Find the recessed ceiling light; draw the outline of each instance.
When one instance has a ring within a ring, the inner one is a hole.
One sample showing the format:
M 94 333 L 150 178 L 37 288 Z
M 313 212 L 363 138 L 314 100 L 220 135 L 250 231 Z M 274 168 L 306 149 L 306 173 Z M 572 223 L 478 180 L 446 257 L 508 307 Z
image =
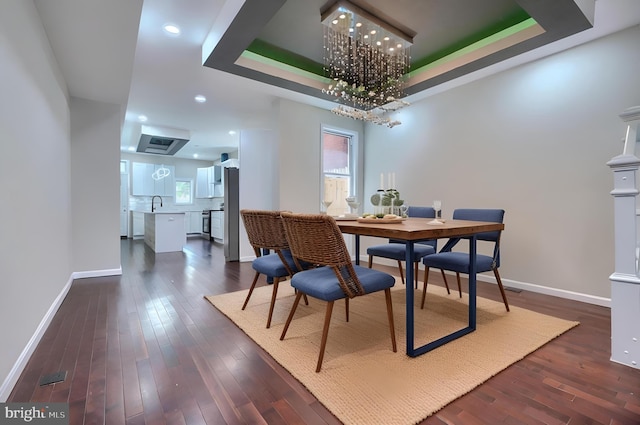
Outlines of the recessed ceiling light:
M 166 24 L 163 26 L 163 30 L 167 33 L 173 36 L 177 36 L 179 35 L 181 31 L 179 27 L 177 25 L 173 24 Z
M 147 116 L 143 115 L 139 115 L 138 118 L 139 121 L 142 122 L 146 122 L 148 120 Z
M 237 132 L 232 130 L 227 133 L 230 135 L 235 135 L 236 133 Z
M 196 152 L 194 155 L 193 153 L 193 158 L 198 158 L 198 154 Z
M 195 101 L 199 103 L 203 103 L 206 102 L 207 99 L 206 98 L 204 95 L 196 95 L 194 98 Z

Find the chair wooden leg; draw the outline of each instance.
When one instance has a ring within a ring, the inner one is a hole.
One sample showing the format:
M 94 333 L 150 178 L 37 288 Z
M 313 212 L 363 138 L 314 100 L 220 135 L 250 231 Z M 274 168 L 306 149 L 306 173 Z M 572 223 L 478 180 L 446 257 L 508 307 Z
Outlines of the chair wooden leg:
M 397 347 L 396 343 L 395 330 L 393 313 L 391 293 L 388 287 L 385 291 L 385 295 L 387 307 L 388 319 L 390 328 L 390 332 L 392 343 L 392 348 L 393 352 L 397 352 Z
M 450 294 L 450 290 L 446 276 L 443 269 L 440 269 L 441 274 L 445 284 L 446 289 L 448 294 Z
M 401 279 L 403 286 L 404 284 L 404 272 L 402 270 L 402 261 L 398 260 L 398 270 L 400 273 L 400 281 Z
M 248 293 L 246 298 L 242 307 L 242 309 L 243 311 L 246 307 L 250 298 L 255 287 L 260 274 L 259 272 L 256 272 L 254 279 Z
M 302 293 L 298 291 L 290 312 L 279 340 L 283 340 L 294 315 L 297 307 L 302 296 Z
M 462 298 L 461 288 L 461 284 L 460 275 L 457 271 L 456 274 L 456 275 L 458 287 L 459 293 L 459 297 Z
M 402 261 L 398 260 L 398 264 L 399 272 L 403 286 L 405 283 L 403 271 L 402 265 Z
M 327 339 L 331 317 L 334 301 L 327 302 L 327 306 L 326 310 L 322 336 L 319 356 L 317 365 L 316 369 L 316 373 L 320 372 L 323 360 Z
M 372 264 L 373 256 L 371 255 L 369 255 L 368 266 L 368 268 L 372 268 Z
M 510 310 L 503 285 L 502 284 L 500 276 L 497 268 L 493 270 L 504 302 L 507 311 L 509 312 Z
M 421 309 L 424 309 L 424 307 L 426 296 L 428 280 L 429 271 L 429 267 L 425 266 L 424 281 L 423 286 L 423 290 L 421 304 Z
M 345 297 L 345 316 L 346 322 L 349 322 L 349 298 L 347 297 Z
M 302 296 L 303 294 L 303 300 L 304 298 L 305 305 L 309 305 L 308 299 L 306 294 L 303 293 Z M 293 291 L 296 293 L 299 291 L 297 289 Z
M 270 328 L 271 321 L 275 303 L 277 295 L 278 287 L 280 279 L 279 277 L 274 277 L 272 293 L 267 323 L 266 328 Z

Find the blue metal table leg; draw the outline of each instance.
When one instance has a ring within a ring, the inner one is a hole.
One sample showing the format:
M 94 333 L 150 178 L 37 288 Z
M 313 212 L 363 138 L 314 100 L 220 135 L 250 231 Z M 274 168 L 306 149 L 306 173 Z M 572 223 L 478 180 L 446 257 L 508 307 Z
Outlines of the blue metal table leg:
M 406 354 L 413 357 L 415 356 L 414 343 L 414 278 L 413 266 L 414 246 L 414 241 L 406 241 L 405 264 L 406 262 L 406 289 L 405 287 L 406 295 Z
M 355 264 L 358 265 L 359 265 L 360 261 L 359 255 L 360 249 L 360 235 L 355 234 Z
M 476 245 L 477 237 L 474 235 L 469 238 L 469 256 L 470 260 L 469 279 L 469 325 L 464 328 L 421 346 L 414 349 L 414 319 L 413 296 L 413 284 L 406 284 L 406 310 L 407 324 L 406 322 L 407 356 L 416 357 L 430 351 L 458 338 L 470 333 L 476 329 Z M 413 242 L 407 242 L 406 260 L 407 264 L 407 278 L 406 282 L 412 282 L 413 276 L 411 260 L 413 255 Z
M 472 331 L 476 329 L 476 291 L 477 293 L 476 278 L 476 259 L 477 237 L 478 236 L 474 235 L 469 239 L 469 257 L 470 263 L 468 279 L 469 279 L 469 327 Z

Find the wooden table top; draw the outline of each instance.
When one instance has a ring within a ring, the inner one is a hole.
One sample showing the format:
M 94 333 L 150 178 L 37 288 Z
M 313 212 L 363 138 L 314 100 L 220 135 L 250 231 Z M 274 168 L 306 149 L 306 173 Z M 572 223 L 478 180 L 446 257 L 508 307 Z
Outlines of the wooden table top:
M 504 230 L 504 224 L 502 223 L 446 219 L 444 223 L 439 225 L 427 224 L 434 219 L 428 218 L 409 218 L 401 223 L 364 223 L 353 220 L 341 220 L 336 222 L 342 233 L 358 235 L 391 238 L 402 240 L 413 240 L 446 238 L 468 236 L 474 234 L 492 231 Z

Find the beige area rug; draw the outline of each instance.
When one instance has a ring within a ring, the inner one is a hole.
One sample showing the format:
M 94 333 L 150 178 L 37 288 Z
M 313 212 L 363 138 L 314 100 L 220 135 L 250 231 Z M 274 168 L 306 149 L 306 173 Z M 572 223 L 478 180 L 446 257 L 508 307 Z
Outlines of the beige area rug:
M 579 324 L 511 306 L 511 312 L 507 313 L 503 304 L 482 298 L 477 299 L 477 327 L 476 331 L 416 358 L 406 356 L 405 325 L 405 287 L 398 282 L 392 291 L 393 305 L 398 352 L 392 352 L 383 292 L 358 297 L 350 301 L 350 322 L 345 322 L 344 301 L 338 301 L 334 308 L 322 370 L 315 373 L 326 303 L 310 298 L 308 307 L 301 302 L 284 341 L 279 338 L 294 299 L 293 291 L 288 282 L 281 283 L 270 330 L 265 328 L 272 286 L 256 287 L 246 310 L 240 310 L 247 291 L 204 297 L 228 317 L 306 387 L 325 406 L 345 424 L 413 424 L 429 416 L 551 340 Z M 466 326 L 468 307 L 466 293 L 461 300 L 455 292 L 448 296 L 444 288 L 429 285 L 425 310 L 419 308 L 421 292 L 415 291 L 415 343 L 421 345 Z

